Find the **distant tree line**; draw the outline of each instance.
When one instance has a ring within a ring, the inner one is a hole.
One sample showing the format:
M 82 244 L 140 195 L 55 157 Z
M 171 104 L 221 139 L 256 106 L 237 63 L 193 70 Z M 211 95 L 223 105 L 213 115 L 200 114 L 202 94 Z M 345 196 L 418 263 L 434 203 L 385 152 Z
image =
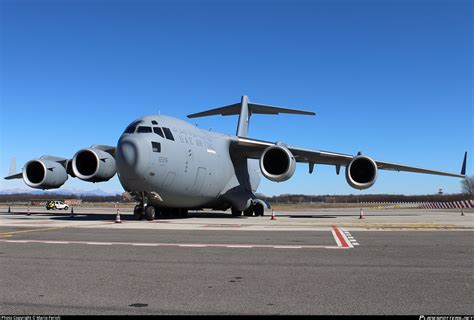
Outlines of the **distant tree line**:
M 293 194 L 285 194 L 281 195 L 268 197 L 262 195 L 261 197 L 270 203 L 275 204 L 294 204 L 303 203 L 307 204 L 316 203 L 351 203 L 374 202 L 447 202 L 465 200 L 474 200 L 473 195 L 461 194 L 445 194 L 441 195 L 437 194 L 423 195 L 400 195 L 386 194 L 344 195 L 315 195 Z
M 302 203 L 306 204 L 317 203 L 351 203 L 374 202 L 447 202 L 465 200 L 474 200 L 474 195 L 472 192 L 474 184 L 471 176 L 470 177 L 463 182 L 466 186 L 463 185 L 463 193 L 455 194 L 439 194 L 417 195 L 372 194 L 356 195 L 352 194 L 348 195 L 328 195 L 283 194 L 276 196 L 266 196 L 258 193 L 258 197 L 267 201 L 272 204 L 297 204 Z M 81 195 L 69 195 L 49 193 L 47 194 L 37 194 L 23 193 L 21 194 L 12 194 L 0 195 L 0 202 L 24 202 L 54 200 L 80 199 L 84 202 L 135 202 L 129 198 L 125 197 L 125 193 L 121 195 L 109 196 Z
M 50 194 L 35 194 L 24 193 L 20 194 L 12 194 L 0 195 L 0 202 L 25 202 L 36 201 L 57 200 L 76 199 L 80 199 L 84 202 L 130 202 L 121 195 L 109 196 L 81 195 L 69 195 L 49 193 Z

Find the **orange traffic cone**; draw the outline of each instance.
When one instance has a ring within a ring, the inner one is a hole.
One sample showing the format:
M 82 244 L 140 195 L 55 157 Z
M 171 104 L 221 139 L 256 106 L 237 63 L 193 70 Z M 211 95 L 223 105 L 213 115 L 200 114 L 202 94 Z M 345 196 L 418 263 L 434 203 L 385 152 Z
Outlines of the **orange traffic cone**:
M 121 223 L 120 214 L 119 210 L 117 207 L 116 220 L 115 218 L 115 223 Z
M 360 214 L 359 219 L 364 219 L 364 215 L 362 207 L 360 210 Z
M 274 215 L 274 210 L 272 209 L 271 221 L 272 220 L 276 220 L 275 213 Z

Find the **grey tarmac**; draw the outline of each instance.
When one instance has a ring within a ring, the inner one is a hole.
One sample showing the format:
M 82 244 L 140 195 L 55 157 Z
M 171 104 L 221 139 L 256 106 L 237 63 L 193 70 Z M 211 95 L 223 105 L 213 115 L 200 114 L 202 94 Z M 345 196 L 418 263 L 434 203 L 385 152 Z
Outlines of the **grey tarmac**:
M 295 219 L 282 213 L 274 222 L 267 217 L 234 219 L 225 218 L 195 217 L 152 223 L 125 219 L 122 224 L 112 224 L 102 216 L 85 218 L 81 221 L 54 220 L 57 215 L 40 215 L 8 214 L 0 207 L 0 314 L 444 314 L 472 314 L 474 242 L 472 230 L 472 212 L 461 218 L 457 212 L 436 212 L 420 211 L 389 210 L 375 217 L 378 228 L 371 228 L 370 214 L 361 222 L 354 216 L 339 215 L 337 210 L 293 213 L 303 217 Z M 342 232 L 347 231 L 361 245 L 345 250 L 294 248 L 290 246 L 320 245 L 337 246 L 331 230 L 332 225 L 341 227 Z M 285 245 L 291 248 L 249 247 L 179 247 L 183 244 Z M 137 247 L 133 243 L 168 243 L 174 246 Z M 406 214 L 416 216 L 403 228 L 394 228 L 394 224 L 402 224 Z M 287 226 L 283 230 L 263 228 L 271 224 Z M 216 230 L 203 225 L 232 225 Z M 233 226 L 239 224 L 260 227 L 256 230 Z M 7 240 L 39 241 L 32 243 L 4 242 Z M 441 225 L 456 225 L 457 229 L 442 229 Z M 328 215 L 335 217 L 316 219 L 317 215 Z M 303 224 L 310 225 L 303 230 L 295 227 Z M 43 241 L 59 241 L 65 243 L 47 243 Z M 167 230 L 169 224 L 179 225 Z M 116 245 L 116 241 L 131 245 Z M 84 242 L 95 242 L 99 244 L 89 245 Z M 432 228 L 420 228 L 422 224 Z

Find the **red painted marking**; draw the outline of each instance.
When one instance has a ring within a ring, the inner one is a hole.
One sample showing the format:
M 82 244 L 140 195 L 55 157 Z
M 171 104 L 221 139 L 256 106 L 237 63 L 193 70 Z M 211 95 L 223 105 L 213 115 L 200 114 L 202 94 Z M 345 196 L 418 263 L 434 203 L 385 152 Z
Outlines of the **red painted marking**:
M 346 241 L 342 235 L 340 231 L 337 227 L 334 226 L 332 227 L 334 231 L 336 234 L 336 235 L 341 243 L 342 247 L 346 248 L 349 247 L 349 246 Z

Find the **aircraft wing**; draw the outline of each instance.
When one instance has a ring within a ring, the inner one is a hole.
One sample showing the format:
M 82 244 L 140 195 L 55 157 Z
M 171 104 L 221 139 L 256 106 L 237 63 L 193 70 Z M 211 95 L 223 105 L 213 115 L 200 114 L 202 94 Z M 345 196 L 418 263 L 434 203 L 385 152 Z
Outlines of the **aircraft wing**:
M 39 157 L 39 160 L 47 160 L 59 163 L 66 169 L 68 174 L 74 177 L 75 176 L 72 170 L 71 163 L 72 159 L 68 159 L 66 158 L 47 155 Z M 23 179 L 23 172 L 16 173 L 16 159 L 12 158 L 11 166 L 10 168 L 10 172 L 8 176 L 3 178 L 7 180 L 18 179 Z M 98 149 L 108 153 L 115 157 L 116 152 L 116 148 L 112 146 L 95 144 L 89 148 Z
M 315 164 L 334 165 L 338 173 L 341 166 L 347 166 L 355 156 L 346 154 L 317 150 L 312 150 L 283 145 L 289 149 L 294 156 L 297 162 L 308 163 L 310 168 L 310 174 L 314 165 Z M 239 137 L 231 137 L 231 147 L 233 151 L 248 158 L 259 159 L 264 150 L 270 146 L 278 145 L 278 143 L 269 142 L 255 139 Z M 460 174 L 434 170 L 405 165 L 382 161 L 374 160 L 376 162 L 378 169 L 386 170 L 412 172 L 445 176 L 464 178 L 465 176 L 467 153 L 467 151 L 464 156 L 461 172 Z

